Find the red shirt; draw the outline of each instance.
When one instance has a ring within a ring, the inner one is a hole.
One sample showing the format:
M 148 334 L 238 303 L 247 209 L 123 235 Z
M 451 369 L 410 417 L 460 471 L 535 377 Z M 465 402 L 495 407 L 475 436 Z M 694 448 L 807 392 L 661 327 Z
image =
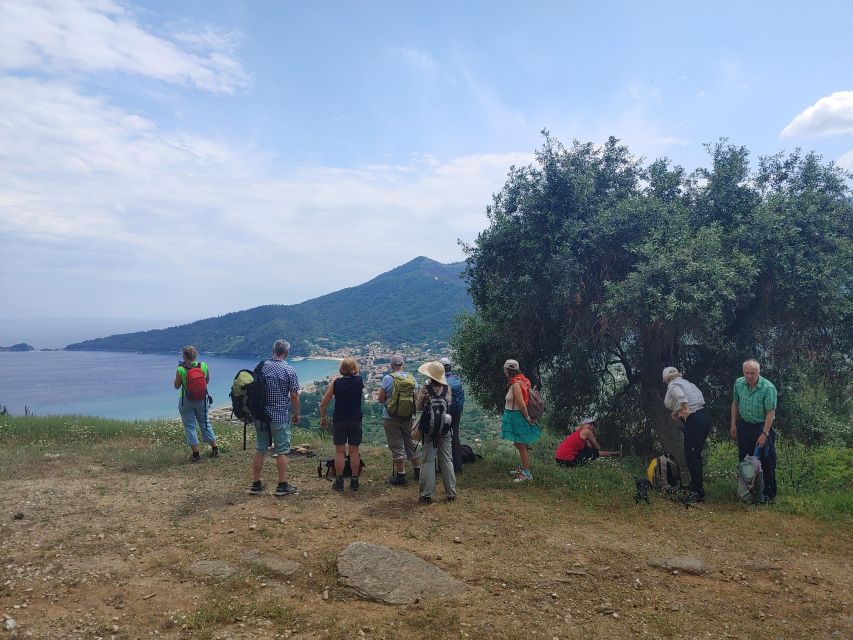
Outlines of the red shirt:
M 556 449 L 555 456 L 556 460 L 573 461 L 576 457 L 585 447 L 585 442 L 581 437 L 581 427 L 565 438 Z

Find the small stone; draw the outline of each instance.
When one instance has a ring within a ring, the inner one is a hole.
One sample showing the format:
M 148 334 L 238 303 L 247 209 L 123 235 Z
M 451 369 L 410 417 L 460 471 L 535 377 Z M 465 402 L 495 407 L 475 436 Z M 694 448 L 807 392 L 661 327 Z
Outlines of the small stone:
M 322 598 L 324 601 L 328 601 L 329 599 L 329 591 L 330 590 L 326 589 L 322 592 Z
M 22 520 L 24 517 L 24 513 L 22 512 L 16 512 L 13 517 L 14 520 Z
M 117 633 L 119 630 L 120 629 L 118 625 L 112 625 L 112 627 L 111 628 L 113 633 Z
M 457 544 L 461 544 L 462 541 L 460 537 L 456 536 L 453 541 Z
M 235 533 L 235 530 L 232 528 L 227 531 L 227 534 L 231 534 Z
M 253 524 L 250 524 L 248 528 L 250 529 L 248 530 L 256 530 L 256 526 L 253 522 Z
M 5 621 L 5 630 L 7 631 L 11 631 L 15 629 L 17 625 L 16 620 L 13 618 L 7 618 Z

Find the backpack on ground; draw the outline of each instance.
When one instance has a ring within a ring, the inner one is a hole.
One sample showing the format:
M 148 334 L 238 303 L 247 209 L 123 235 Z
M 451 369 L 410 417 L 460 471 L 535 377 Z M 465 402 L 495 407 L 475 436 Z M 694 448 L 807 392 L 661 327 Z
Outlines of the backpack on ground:
M 737 468 L 738 488 L 737 486 L 738 497 L 741 502 L 752 504 L 757 504 L 764 501 L 764 485 L 762 464 L 759 457 L 760 449 L 756 447 L 754 454 L 745 456 L 743 460 L 738 463 Z
M 186 371 L 186 380 L 185 395 L 188 400 L 193 401 L 199 401 L 207 399 L 207 383 L 205 375 L 200 363 L 184 367 Z
M 232 402 L 232 413 L 244 423 L 243 449 L 246 450 L 247 424 L 256 420 L 265 423 L 269 423 L 271 419 L 265 408 L 266 402 L 266 384 L 261 372 L 264 361 L 260 361 L 253 371 L 246 369 L 240 370 L 235 376 L 229 396 Z
M 467 464 L 474 463 L 483 457 L 482 455 L 476 453 L 472 448 L 472 447 L 466 444 L 461 444 L 460 447 L 461 455 L 461 459 L 463 464 Z
M 411 418 L 415 412 L 414 400 L 415 380 L 413 376 L 409 375 L 405 375 L 399 372 L 390 373 L 393 383 L 390 397 L 386 403 L 386 408 L 390 416 L 406 419 Z
M 435 442 L 441 437 L 449 433 L 451 426 L 451 417 L 448 412 L 449 406 L 447 399 L 448 391 L 448 387 L 444 387 L 440 394 L 435 394 L 431 387 L 427 387 L 429 399 L 424 405 L 420 420 L 419 427 L 424 441 L 429 439 Z
M 664 454 L 652 460 L 647 469 L 647 476 L 650 483 L 656 490 L 666 493 L 673 493 L 678 491 L 682 488 L 680 468 L 676 459 L 669 454 Z
M 325 478 L 328 480 L 334 480 L 337 475 L 336 470 L 335 459 L 333 458 L 320 463 L 317 469 L 318 473 L 318 477 L 323 477 L 323 467 L 325 467 Z M 349 454 L 346 454 L 344 461 L 344 468 L 341 475 L 344 477 L 353 477 Z M 360 472 L 367 467 L 366 466 L 362 459 Z
M 446 376 L 447 383 L 452 393 L 452 397 L 449 409 L 452 414 L 457 415 L 463 410 L 465 398 L 462 380 L 456 373 L 448 373 Z

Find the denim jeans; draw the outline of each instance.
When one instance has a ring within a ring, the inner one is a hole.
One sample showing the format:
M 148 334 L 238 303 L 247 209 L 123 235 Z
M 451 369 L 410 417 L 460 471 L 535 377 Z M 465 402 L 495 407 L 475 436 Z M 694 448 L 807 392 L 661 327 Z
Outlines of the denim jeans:
M 199 442 L 196 431 L 196 423 L 200 428 L 204 442 L 212 442 L 217 440 L 208 417 L 208 413 L 207 400 L 192 401 L 185 397 L 179 401 L 178 409 L 181 416 L 185 432 L 185 436 L 186 444 L 190 446 L 197 446 Z

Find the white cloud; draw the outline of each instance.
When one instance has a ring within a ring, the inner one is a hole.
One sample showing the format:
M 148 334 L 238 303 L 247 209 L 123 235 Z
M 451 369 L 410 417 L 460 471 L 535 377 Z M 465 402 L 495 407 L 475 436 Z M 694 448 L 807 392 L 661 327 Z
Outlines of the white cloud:
M 429 53 L 413 48 L 404 48 L 399 51 L 405 60 L 414 67 L 432 76 L 437 76 L 439 69 L 439 65 Z
M 793 119 L 779 134 L 781 138 L 791 137 L 826 136 L 853 133 L 853 91 L 840 91 L 821 98 L 816 102 L 797 115 Z
M 117 71 L 141 75 L 173 84 L 187 85 L 215 93 L 230 94 L 249 84 L 249 76 L 232 54 L 237 36 L 207 28 L 195 33 L 178 33 L 174 42 L 151 32 L 135 20 L 133 15 L 111 0 L 30 0 L 26 2 L 0 2 L 0 69 L 15 71 L 35 71 L 40 73 L 72 69 L 88 72 Z
M 186 281 L 211 282 L 210 291 L 229 294 L 202 296 L 193 306 L 198 317 L 273 302 L 295 302 L 366 280 L 421 253 L 444 262 L 462 258 L 456 239 L 470 240 L 487 224 L 485 209 L 492 193 L 502 188 L 509 165 L 532 162 L 532 154 L 477 155 L 445 160 L 419 155 L 406 164 L 345 167 L 316 166 L 287 171 L 258 158 L 252 150 L 236 150 L 220 141 L 163 129 L 158 123 L 96 97 L 83 95 L 75 86 L 28 78 L 0 77 L 0 211 L 0 283 L 7 315 L 39 315 L 47 299 L 69 312 L 110 315 L 119 305 L 122 316 L 153 316 L 186 304 Z M 239 264 L 265 273 L 265 279 L 244 279 Z
M 840 157 L 838 159 L 836 162 L 837 165 L 849 171 L 853 172 L 853 151 L 848 151 Z

